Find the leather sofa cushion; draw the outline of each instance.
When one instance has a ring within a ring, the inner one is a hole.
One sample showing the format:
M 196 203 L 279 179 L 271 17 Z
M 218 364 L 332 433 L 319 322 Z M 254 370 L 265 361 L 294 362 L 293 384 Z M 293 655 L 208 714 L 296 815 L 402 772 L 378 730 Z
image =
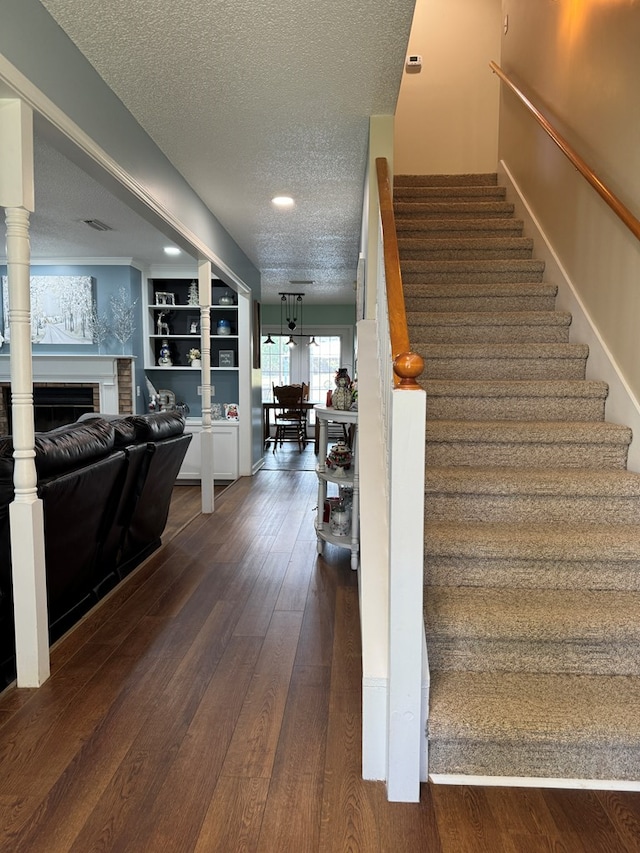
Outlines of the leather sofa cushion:
M 77 423 L 93 423 L 97 420 L 103 419 L 107 421 L 114 430 L 114 445 L 115 449 L 123 449 L 139 442 L 134 424 L 132 424 L 128 416 L 107 414 L 108 415 L 97 415 L 92 413 L 88 413 L 80 416 Z
M 118 449 L 124 448 L 136 443 L 137 439 L 137 435 L 135 425 L 131 423 L 130 418 L 124 418 L 115 419 L 110 421 L 111 425 L 114 429 L 115 435 L 115 447 Z
M 76 468 L 107 455 L 114 449 L 115 432 L 112 426 L 101 418 L 90 422 L 69 424 L 47 432 L 35 433 L 35 461 L 38 478 L 43 479 Z M 13 466 L 12 454 L 14 450 L 12 436 L 0 438 L 0 459 L 3 463 L 0 467 L 12 472 Z
M 137 440 L 151 442 L 161 440 L 180 435 L 184 432 L 185 420 L 182 414 L 176 411 L 159 412 L 142 415 L 132 415 L 126 419 L 135 426 Z

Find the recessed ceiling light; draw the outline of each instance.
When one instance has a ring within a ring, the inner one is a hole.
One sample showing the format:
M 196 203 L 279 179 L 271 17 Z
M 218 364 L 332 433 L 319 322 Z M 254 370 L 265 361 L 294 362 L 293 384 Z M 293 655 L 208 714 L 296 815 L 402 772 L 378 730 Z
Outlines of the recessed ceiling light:
M 166 254 L 175 256 L 180 254 L 181 250 L 179 248 L 171 246 L 167 246 L 163 248 Z
M 294 205 L 294 199 L 289 196 L 276 196 L 271 200 L 274 205 L 278 207 L 290 207 Z

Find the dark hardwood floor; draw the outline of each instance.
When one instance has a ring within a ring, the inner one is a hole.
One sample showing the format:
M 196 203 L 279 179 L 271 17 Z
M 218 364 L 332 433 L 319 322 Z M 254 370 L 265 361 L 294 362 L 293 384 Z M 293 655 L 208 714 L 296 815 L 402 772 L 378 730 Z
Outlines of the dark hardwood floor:
M 0 850 L 30 853 L 117 851 L 153 853 L 322 852 L 437 853 L 587 853 L 640 850 L 640 794 L 423 786 L 421 804 L 388 804 L 383 784 L 361 780 L 361 662 L 356 575 L 350 570 L 348 550 L 329 547 L 323 559 L 316 556 L 312 509 L 316 501 L 316 476 L 310 471 L 265 470 L 230 487 L 219 496 L 214 516 L 198 516 L 198 490 L 177 487 L 166 544 L 52 649 L 52 678 L 37 691 L 10 688 L 0 696 Z

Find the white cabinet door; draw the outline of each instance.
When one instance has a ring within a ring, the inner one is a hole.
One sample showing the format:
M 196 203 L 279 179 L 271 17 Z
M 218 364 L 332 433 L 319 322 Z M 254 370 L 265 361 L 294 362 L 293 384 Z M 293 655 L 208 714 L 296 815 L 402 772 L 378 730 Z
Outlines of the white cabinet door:
M 219 480 L 234 480 L 238 478 L 238 423 L 221 421 L 213 423 L 214 477 Z M 178 476 L 178 480 L 201 480 L 201 426 L 200 422 L 192 423 L 186 422 L 185 431 L 193 436 Z

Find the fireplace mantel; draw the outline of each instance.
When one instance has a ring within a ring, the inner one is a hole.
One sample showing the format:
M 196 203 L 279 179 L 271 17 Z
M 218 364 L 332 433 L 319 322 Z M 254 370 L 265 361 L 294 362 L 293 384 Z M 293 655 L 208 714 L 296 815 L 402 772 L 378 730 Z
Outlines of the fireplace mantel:
M 119 414 L 118 362 L 129 361 L 132 373 L 135 358 L 131 356 L 105 355 L 90 354 L 84 355 L 59 355 L 50 353 L 41 355 L 37 354 L 32 355 L 33 375 L 33 383 L 63 383 L 67 384 L 82 383 L 94 383 L 99 385 L 100 403 L 100 412 L 107 414 Z M 1 354 L 0 359 L 0 383 L 10 381 L 10 355 Z

